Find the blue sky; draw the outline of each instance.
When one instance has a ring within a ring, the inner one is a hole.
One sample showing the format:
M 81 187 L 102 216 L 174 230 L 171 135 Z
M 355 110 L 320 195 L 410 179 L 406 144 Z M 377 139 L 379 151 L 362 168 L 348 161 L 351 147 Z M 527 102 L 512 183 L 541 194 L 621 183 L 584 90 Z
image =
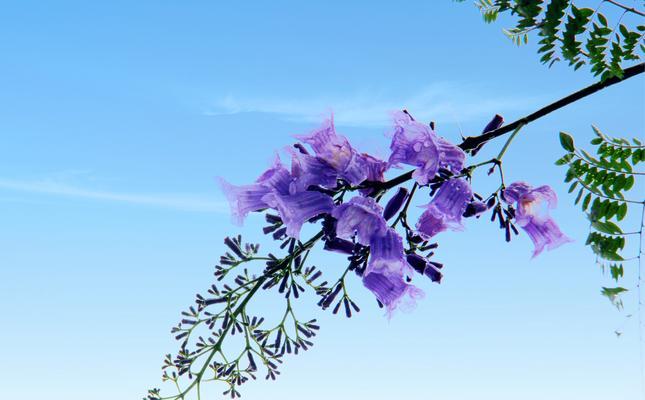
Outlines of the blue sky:
M 262 2 L 221 5 L 215 2 L 5 2 L 0 20 L 0 139 L 0 313 L 4 321 L 0 336 L 2 397 L 22 399 L 137 399 L 159 382 L 162 356 L 177 348 L 169 332 L 196 293 L 209 287 L 224 235 L 240 232 L 260 241 L 261 218 L 251 217 L 243 228 L 233 226 L 215 179 L 220 176 L 239 184 L 252 181 L 271 161 L 274 150 L 290 143 L 293 135 L 309 132 L 333 109 L 338 127 L 359 149 L 386 156 L 389 111 L 407 107 L 419 120 L 436 120 L 439 133 L 452 140 L 478 132 L 496 112 L 510 121 L 593 81 L 588 74 L 557 65 L 551 70 L 539 64 L 533 44 L 517 49 L 500 33 L 504 24 L 484 25 L 475 6 L 436 0 L 431 2 Z M 599 293 L 600 286 L 610 284 L 583 245 L 588 227 L 561 183 L 564 171 L 552 163 L 561 154 L 556 133 L 565 129 L 582 142 L 592 138 L 591 123 L 610 134 L 642 137 L 644 94 L 641 76 L 593 96 L 526 127 L 505 156 L 508 179 L 553 185 L 562 200 L 554 215 L 575 243 L 530 261 L 531 243 L 523 235 L 508 246 L 491 223 L 470 220 L 465 233 L 444 235 L 438 257 L 447 265 L 441 286 L 425 284 L 426 297 L 413 312 L 387 320 L 359 284 L 354 291 L 363 311 L 349 322 L 301 303 L 302 314 L 318 318 L 323 328 L 313 350 L 303 355 L 287 359 L 278 382 L 253 382 L 243 389 L 246 399 L 602 399 L 632 399 L 641 396 L 637 320 L 624 315 L 636 311 L 634 295 L 625 298 L 627 312 L 620 314 Z M 323 255 L 316 260 L 331 273 L 342 266 L 342 259 Z M 628 266 L 626 287 L 635 281 L 635 265 Z M 259 311 L 272 312 L 271 301 L 257 305 Z M 481 158 L 493 154 L 501 143 L 494 143 Z M 619 328 L 625 333 L 618 340 L 612 331 Z M 638 215 L 628 220 L 636 227 Z

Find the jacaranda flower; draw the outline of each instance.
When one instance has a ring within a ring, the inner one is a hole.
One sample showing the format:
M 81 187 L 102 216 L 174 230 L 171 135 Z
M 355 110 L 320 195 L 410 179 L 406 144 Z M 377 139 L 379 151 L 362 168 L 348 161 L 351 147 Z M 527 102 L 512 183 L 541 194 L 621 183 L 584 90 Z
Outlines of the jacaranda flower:
M 464 164 L 465 154 L 460 148 L 437 136 L 430 127 L 414 120 L 405 112 L 395 112 L 394 117 L 395 128 L 390 147 L 392 151 L 389 161 L 389 166 L 397 166 L 405 164 L 417 167 L 413 174 L 413 178 L 421 185 L 426 185 L 436 174 L 440 168 L 446 168 L 455 173 L 461 171 Z
M 299 148 L 298 150 L 288 149 L 292 156 L 291 173 L 294 181 L 291 183 L 290 192 L 293 193 L 307 190 L 311 186 L 319 186 L 330 189 L 336 188 L 337 183 L 338 173 L 333 167 L 323 160 L 317 157 L 305 153 Z
M 257 179 L 254 185 L 234 186 L 221 179 L 221 185 L 230 204 L 235 223 L 241 224 L 246 215 L 250 212 L 270 208 L 277 210 L 280 217 L 286 228 L 286 234 L 291 237 L 298 238 L 301 227 L 308 220 L 318 215 L 331 212 L 334 207 L 332 198 L 326 194 L 315 191 L 307 191 L 303 184 L 299 186 L 291 173 L 277 158 L 274 164 Z
M 326 194 L 314 191 L 306 191 L 293 194 L 283 195 L 274 191 L 264 196 L 262 200 L 268 204 L 272 208 L 277 210 L 281 218 L 287 229 L 286 234 L 291 237 L 298 238 L 302 225 L 310 219 L 322 214 L 330 213 L 334 207 L 333 199 Z
M 445 168 L 456 174 L 460 172 L 463 169 L 466 157 L 465 152 L 458 147 L 441 137 L 437 137 L 437 142 L 439 153 L 439 164 L 440 168 Z
M 336 134 L 332 117 L 324 122 L 322 126 L 310 134 L 296 137 L 301 141 L 310 145 L 317 157 L 325 162 L 335 170 L 339 178 L 343 179 L 353 185 L 359 184 L 366 180 L 381 180 L 386 164 L 382 161 L 368 155 L 359 153 L 350 145 L 348 140 L 344 136 Z
M 280 161 L 278 157 L 276 157 L 274 164 L 257 179 L 255 184 L 239 186 L 233 185 L 220 178 L 220 184 L 225 195 L 230 205 L 234 223 L 241 224 L 249 212 L 258 211 L 270 207 L 263 199 L 264 196 L 274 191 L 283 194 L 288 194 L 291 181 L 292 180 L 289 172 Z
M 430 238 L 438 233 L 448 229 L 457 230 L 462 229 L 461 220 L 467 205 L 472 197 L 472 190 L 468 182 L 463 179 L 451 179 L 443 183 L 421 216 L 416 226 L 418 232 L 423 236 Z
M 398 166 L 401 164 L 405 164 L 418 167 L 413 173 L 413 177 L 419 184 L 424 185 L 428 183 L 430 179 L 435 176 L 439 168 L 439 151 L 436 142 L 436 137 L 430 127 L 413 120 L 407 113 L 397 111 L 394 115 L 394 120 L 395 128 L 390 147 L 392 152 L 388 162 L 389 166 Z
M 554 191 L 550 187 L 546 185 L 535 188 L 524 182 L 517 182 L 508 186 L 503 192 L 503 200 L 510 204 L 515 203 L 517 209 L 515 215 L 517 224 L 527 233 L 534 244 L 535 248 L 533 253 L 533 257 L 538 256 L 546 247 L 549 251 L 573 240 L 562 233 L 560 229 L 553 219 L 549 216 L 549 210 L 554 209 L 557 205 L 557 197 Z
M 377 298 L 386 308 L 389 316 L 398 305 L 407 308 L 414 306 L 415 300 L 423 296 L 423 292 L 414 286 L 406 282 L 406 276 L 410 275 L 411 269 L 405 258 L 401 237 L 393 229 L 389 229 L 383 236 L 374 236 L 370 244 L 370 258 L 363 276 L 363 285 L 372 291 Z M 405 300 L 406 294 L 410 298 Z
M 387 228 L 386 223 L 382 215 L 383 209 L 373 198 L 357 196 L 353 198 L 349 201 L 336 207 L 332 212 L 332 216 L 337 219 L 336 230 L 336 235 L 341 238 L 347 239 L 351 239 L 355 237 L 357 242 L 364 245 L 369 245 L 373 236 L 383 236 Z

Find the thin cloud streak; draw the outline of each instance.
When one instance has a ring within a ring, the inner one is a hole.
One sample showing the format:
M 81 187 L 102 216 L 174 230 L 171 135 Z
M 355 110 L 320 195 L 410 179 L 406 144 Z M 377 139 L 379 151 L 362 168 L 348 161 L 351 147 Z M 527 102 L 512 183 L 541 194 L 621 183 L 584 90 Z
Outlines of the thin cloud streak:
M 319 122 L 333 110 L 336 123 L 340 125 L 373 127 L 378 126 L 386 126 L 390 124 L 392 111 L 404 108 L 410 111 L 415 118 L 424 121 L 435 120 L 443 123 L 464 122 L 479 118 L 486 119 L 497 113 L 530 109 L 540 103 L 538 97 L 492 96 L 482 88 L 475 89 L 449 83 L 442 83 L 427 87 L 419 92 L 407 97 L 387 97 L 383 95 L 366 93 L 350 96 L 341 97 L 289 99 L 283 98 L 245 98 L 229 95 L 216 100 L 212 108 L 203 113 L 210 116 L 231 115 L 245 113 L 260 113 L 275 114 L 286 120 L 302 122 Z
M 87 199 L 117 202 L 139 205 L 153 206 L 187 211 L 217 213 L 228 213 L 228 204 L 223 201 L 215 201 L 196 196 L 169 194 L 152 195 L 125 193 L 119 193 L 104 191 L 96 191 L 49 180 L 38 180 L 28 181 L 0 179 L 0 189 L 19 192 Z

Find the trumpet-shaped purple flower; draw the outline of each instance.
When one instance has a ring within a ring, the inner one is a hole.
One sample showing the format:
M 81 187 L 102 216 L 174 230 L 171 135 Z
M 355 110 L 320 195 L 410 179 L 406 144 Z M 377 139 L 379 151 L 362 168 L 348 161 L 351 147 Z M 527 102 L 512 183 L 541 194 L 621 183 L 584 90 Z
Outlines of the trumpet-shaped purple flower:
M 463 169 L 465 154 L 460 148 L 437 136 L 429 126 L 415 121 L 405 112 L 395 112 L 394 117 L 395 128 L 390 148 L 392 152 L 389 161 L 389 166 L 397 166 L 401 163 L 418 167 L 412 174 L 416 181 L 422 185 L 426 185 L 436 174 L 440 168 L 445 168 L 455 173 Z
M 468 182 L 462 179 L 451 179 L 443 183 L 429 204 L 417 223 L 416 227 L 418 232 L 424 237 L 429 238 L 447 229 L 458 230 L 462 228 L 461 219 L 472 196 L 472 190 Z
M 347 239 L 351 239 L 355 237 L 357 242 L 364 245 L 369 245 L 373 236 L 382 236 L 387 229 L 386 222 L 382 216 L 383 209 L 373 198 L 356 196 L 348 202 L 338 206 L 332 211 L 332 216 L 337 219 L 336 230 L 336 235 L 341 238 Z
M 535 188 L 524 182 L 517 182 L 508 186 L 503 193 L 503 199 L 510 204 L 516 203 L 516 209 L 515 217 L 518 225 L 527 233 L 534 244 L 535 248 L 533 253 L 533 257 L 537 257 L 546 247 L 549 251 L 573 240 L 562 233 L 560 229 L 553 219 L 549 216 L 549 210 L 554 209 L 557 205 L 557 197 L 554 191 L 550 187 L 545 185 Z
M 437 172 L 439 168 L 439 151 L 436 141 L 436 137 L 430 127 L 413 120 L 407 113 L 397 111 L 394 115 L 394 120 L 395 128 L 390 147 L 392 152 L 388 162 L 390 166 L 398 166 L 402 164 L 412 165 L 418 168 L 413 172 L 413 177 L 419 184 L 423 185 L 427 184 Z
M 330 118 L 318 129 L 308 135 L 298 136 L 301 141 L 310 145 L 316 156 L 327 164 L 336 171 L 337 177 L 341 178 L 353 185 L 356 185 L 366 180 L 375 180 L 379 181 L 383 180 L 383 174 L 386 164 L 382 161 L 368 155 L 359 153 L 353 148 L 345 137 L 337 134 L 333 122 L 333 118 Z
M 306 191 L 293 194 L 283 195 L 275 191 L 265 195 L 262 200 L 267 203 L 270 207 L 276 209 L 287 229 L 286 234 L 291 237 L 298 238 L 302 225 L 310 219 L 319 215 L 331 212 L 334 206 L 332 198 L 325 194 L 314 191 Z
M 302 152 L 289 149 L 292 155 L 291 172 L 294 179 L 290 187 L 290 192 L 294 193 L 307 190 L 311 186 L 320 186 L 326 188 L 333 189 L 337 183 L 337 171 L 325 161 L 321 159 Z
M 377 298 L 387 309 L 389 316 L 399 304 L 410 308 L 415 304 L 415 300 L 423 296 L 423 292 L 406 282 L 406 277 L 411 269 L 405 258 L 401 237 L 392 229 L 388 229 L 384 235 L 373 237 L 370 244 L 370 258 L 363 276 L 363 284 L 374 293 Z M 405 301 L 406 294 L 410 298 Z
M 437 141 L 439 153 L 439 167 L 447 169 L 456 174 L 462 170 L 464 166 L 466 156 L 464 151 L 460 148 L 451 143 L 444 138 L 438 137 Z
M 274 164 L 257 179 L 255 184 L 240 186 L 234 186 L 223 180 L 219 180 L 223 190 L 230 204 L 234 220 L 240 225 L 249 212 L 270 208 L 277 210 L 286 228 L 286 235 L 297 238 L 302 226 L 307 220 L 324 213 L 330 213 L 334 206 L 332 198 L 325 194 L 314 191 L 307 191 L 304 184 L 298 185 L 298 181 L 282 163 L 277 156 Z
M 384 161 L 370 155 L 366 153 L 361 153 L 359 156 L 364 167 L 367 175 L 365 179 L 369 181 L 376 182 L 380 182 L 384 181 L 384 174 L 388 167 L 388 163 Z
M 288 194 L 291 181 L 292 180 L 289 172 L 280 161 L 278 157 L 276 157 L 274 164 L 257 179 L 255 184 L 239 186 L 233 185 L 220 178 L 220 185 L 228 200 L 231 208 L 231 212 L 235 223 L 241 224 L 249 212 L 258 211 L 269 207 L 269 205 L 263 200 L 264 196 L 274 191 L 283 194 Z

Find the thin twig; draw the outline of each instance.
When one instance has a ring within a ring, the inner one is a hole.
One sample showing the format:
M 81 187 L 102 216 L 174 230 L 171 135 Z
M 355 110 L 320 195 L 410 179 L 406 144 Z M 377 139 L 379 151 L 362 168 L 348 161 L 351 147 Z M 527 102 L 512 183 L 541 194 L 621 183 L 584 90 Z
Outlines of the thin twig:
M 641 16 L 645 16 L 645 13 L 642 12 L 633 7 L 630 7 L 622 4 L 614 0 L 603 0 L 605 1 L 625 10 L 625 11 L 634 13 Z

